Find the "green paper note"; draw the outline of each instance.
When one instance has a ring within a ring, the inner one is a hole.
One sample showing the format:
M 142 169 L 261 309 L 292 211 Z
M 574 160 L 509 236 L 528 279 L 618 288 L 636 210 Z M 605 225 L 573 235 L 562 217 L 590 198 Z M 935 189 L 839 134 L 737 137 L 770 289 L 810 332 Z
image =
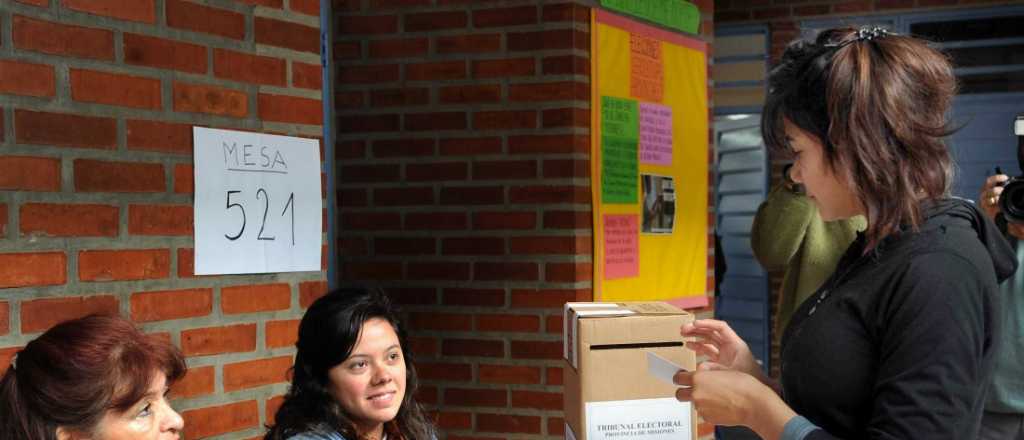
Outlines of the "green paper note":
M 601 107 L 601 146 L 602 170 L 601 174 L 602 202 L 606 203 L 637 204 L 638 168 L 639 118 L 638 102 L 634 100 L 603 96 Z
M 700 21 L 700 11 L 694 4 L 681 0 L 601 0 L 601 5 L 609 9 L 644 19 L 674 29 L 693 34 L 698 34 Z

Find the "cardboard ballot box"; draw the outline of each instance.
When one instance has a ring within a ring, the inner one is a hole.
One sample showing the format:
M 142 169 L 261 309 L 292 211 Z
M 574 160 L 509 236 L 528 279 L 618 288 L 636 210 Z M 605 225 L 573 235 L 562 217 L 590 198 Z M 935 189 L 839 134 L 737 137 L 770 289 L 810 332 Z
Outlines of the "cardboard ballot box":
M 693 315 L 667 303 L 659 302 L 627 302 L 623 303 L 567 303 L 564 308 L 563 333 L 565 438 L 576 440 L 632 439 L 643 440 L 690 440 L 696 438 L 696 414 L 690 403 L 677 401 L 674 396 L 677 386 L 649 372 L 649 357 L 655 370 L 660 366 L 662 371 L 675 369 L 666 360 L 684 369 L 692 371 L 696 365 L 694 352 L 683 347 L 680 326 L 694 319 Z

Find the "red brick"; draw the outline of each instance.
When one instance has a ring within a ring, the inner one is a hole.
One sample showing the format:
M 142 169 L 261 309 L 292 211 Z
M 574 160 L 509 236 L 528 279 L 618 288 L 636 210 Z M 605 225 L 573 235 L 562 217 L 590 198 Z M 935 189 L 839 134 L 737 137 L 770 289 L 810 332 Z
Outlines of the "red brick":
M 461 430 L 469 430 L 472 426 L 472 414 L 464 412 L 438 411 L 436 417 L 436 424 L 438 428 L 444 431 Z M 447 437 L 455 440 L 462 438 L 452 434 Z
M 174 171 L 174 175 L 173 192 L 181 194 L 192 194 L 194 191 L 194 171 L 192 165 L 175 164 Z
M 193 235 L 193 206 L 163 205 L 137 205 L 133 204 L 129 206 L 128 221 L 128 232 L 132 235 L 155 235 L 160 236 Z
M 275 423 L 275 417 L 277 412 L 284 402 L 284 396 L 277 396 L 266 400 L 265 405 L 265 409 L 266 425 L 272 425 Z M 248 440 L 263 440 L 263 436 L 256 436 L 258 437 Z
M 591 253 L 591 246 L 592 238 L 589 236 L 540 236 L 536 237 L 514 237 L 510 239 L 510 249 L 513 254 L 540 255 L 563 255 L 586 254 Z
M 15 1 L 26 4 L 43 7 L 48 7 L 49 5 L 49 0 L 15 0 Z
M 549 417 L 547 421 L 547 434 L 552 436 L 563 437 L 564 433 L 565 422 L 563 418 L 557 417 Z M 713 433 L 713 429 L 708 433 L 698 434 L 698 438 L 703 438 L 707 435 Z
M 145 109 L 157 110 L 161 108 L 161 83 L 158 79 L 71 68 L 70 72 L 71 94 L 73 100 L 77 101 Z
M 553 411 L 560 411 L 563 407 L 563 398 L 561 393 L 521 390 L 512 390 L 511 401 L 511 406 L 515 408 L 529 408 Z
M 61 285 L 65 284 L 67 279 L 67 258 L 63 252 L 37 252 L 29 253 L 0 253 L 0 288 Z
M 447 339 L 442 342 L 442 354 L 445 356 L 463 356 L 499 358 L 504 357 L 504 342 L 500 340 L 459 339 Z
M 369 250 L 368 241 L 366 238 L 358 237 L 347 237 L 345 238 L 338 238 L 338 247 L 337 247 L 339 255 L 344 256 L 369 256 Z
M 408 81 L 432 81 L 456 79 L 463 79 L 467 78 L 467 65 L 466 61 L 460 60 L 455 61 L 444 61 L 410 64 L 406 65 L 405 79 Z
M 116 148 L 117 142 L 117 125 L 116 120 L 109 118 L 56 113 L 40 112 L 20 109 L 16 109 L 14 121 L 17 142 L 22 143 L 112 150 Z M 52 129 L 61 126 L 60 130 Z
M 154 24 L 156 20 L 156 13 L 155 0 L 61 0 L 62 5 L 66 8 L 91 14 L 116 18 L 119 19 Z
M 542 60 L 542 70 L 545 75 L 577 75 L 590 76 L 590 60 L 583 57 L 571 55 L 565 55 L 563 56 L 557 56 L 547 57 Z
M 312 125 L 323 125 L 323 109 L 322 102 L 317 99 L 260 93 L 258 97 L 259 118 L 265 121 L 270 121 Z
M 589 34 L 571 29 L 559 29 L 552 30 L 512 33 L 507 34 L 507 51 L 534 51 L 558 49 L 573 49 L 574 45 L 584 43 L 589 47 Z M 574 42 L 574 38 L 580 38 L 581 42 Z
M 213 366 L 198 367 L 189 368 L 184 377 L 172 385 L 170 392 L 170 398 L 187 398 L 213 394 L 214 390 L 215 371 Z
M 541 375 L 540 368 L 533 366 L 499 365 L 493 365 L 481 364 L 479 367 L 479 379 L 480 383 L 500 384 L 539 384 Z
M 473 269 L 474 280 L 483 281 L 536 281 L 539 277 L 539 269 L 537 263 L 529 262 L 474 262 Z
M 753 18 L 756 20 L 770 20 L 776 18 L 783 18 L 792 16 L 791 15 L 790 7 L 782 7 L 769 8 L 761 9 L 757 9 L 753 11 Z
M 491 27 L 499 27 L 516 26 L 534 24 L 538 23 L 538 15 L 537 6 L 531 5 L 527 6 L 490 9 L 479 9 L 473 11 L 473 25 L 478 28 Z
M 383 212 L 369 213 L 354 215 L 345 215 L 342 219 L 343 228 L 355 230 L 391 230 L 400 229 L 400 217 L 399 213 Z
M 12 40 L 18 49 L 35 51 L 57 55 L 108 60 L 114 60 L 114 53 L 113 32 L 109 30 L 66 25 L 15 15 L 13 19 L 13 33 Z
M 751 10 L 734 10 L 732 11 L 716 11 L 714 15 L 715 21 L 721 23 L 733 22 L 750 20 L 751 14 Z
M 480 103 L 499 102 L 501 99 L 501 86 L 497 84 L 492 84 L 488 85 L 463 85 L 442 87 L 439 92 L 439 99 L 441 104 L 450 103 Z
M 370 103 L 372 107 L 404 106 L 423 105 L 428 104 L 430 100 L 429 89 L 425 88 L 410 88 L 386 89 L 379 89 L 370 91 Z
M 355 90 L 353 91 L 340 91 L 335 93 L 334 104 L 336 110 L 345 110 L 358 109 L 363 108 L 366 102 L 364 90 Z
M 283 0 L 236 0 L 244 3 L 249 4 L 269 7 L 277 9 L 283 9 Z
M 493 414 L 485 414 L 477 413 L 477 432 L 513 433 L 540 434 L 541 416 L 528 416 Z
M 300 320 L 296 319 L 295 320 L 269 321 L 266 324 L 265 346 L 269 349 L 294 346 L 297 340 L 298 331 Z
M 587 160 L 565 159 L 552 159 L 543 161 L 543 177 L 548 178 L 573 178 L 590 177 L 590 164 Z
M 543 359 L 556 360 L 562 358 L 563 348 L 561 341 L 537 341 L 533 340 L 527 341 L 512 340 L 511 343 L 511 357 L 518 359 Z
M 436 289 L 432 287 L 420 288 L 389 288 L 387 293 L 393 302 L 401 306 L 410 305 L 418 306 L 425 305 L 436 305 L 438 302 Z
M 461 288 L 444 288 L 442 304 L 452 306 L 469 306 L 492 307 L 502 307 L 505 303 L 505 295 L 503 289 L 483 289 Z
M 494 315 L 476 315 L 477 323 L 477 330 L 485 332 L 500 332 L 504 333 L 515 332 L 525 332 L 534 333 L 540 331 L 540 317 L 535 315 L 523 315 L 498 314 Z
M 806 5 L 804 6 L 794 6 L 793 15 L 804 17 L 802 16 L 824 15 L 829 14 L 831 9 L 829 5 Z M 956 2 L 948 2 L 952 4 Z
M 188 248 L 181 248 L 176 250 L 177 260 L 177 276 L 180 278 L 189 278 L 194 277 L 194 249 Z
M 287 372 L 292 366 L 292 356 L 283 356 L 269 359 L 264 359 L 228 364 L 224 366 L 224 390 L 227 392 L 277 383 L 287 382 Z
M 191 329 L 182 331 L 181 336 L 181 348 L 184 355 L 189 357 L 241 352 L 250 352 L 256 350 L 256 339 L 257 331 L 256 324 L 240 324 L 228 326 Z
M 836 14 L 861 13 L 871 11 L 874 1 L 860 0 L 858 1 L 851 1 L 833 4 L 833 13 Z M 755 18 L 759 17 L 756 10 L 755 12 Z M 774 15 L 774 17 L 780 17 L 785 15 Z M 764 17 L 762 13 L 761 17 Z
M 326 281 L 306 281 L 299 284 L 299 300 L 301 308 L 307 308 L 317 299 L 327 293 L 328 289 Z
M 585 229 L 592 228 L 593 222 L 592 213 L 588 211 L 545 211 L 544 216 L 544 228 L 549 229 Z
M 346 132 L 377 132 L 398 131 L 400 123 L 399 115 L 395 114 L 376 114 L 374 115 L 365 115 L 343 116 L 338 118 L 338 130 Z
M 511 293 L 511 299 L 512 307 L 517 308 L 539 308 L 556 309 L 561 310 L 563 306 L 566 302 L 582 301 L 592 301 L 592 293 L 590 289 L 514 289 Z
M 175 28 L 216 35 L 237 40 L 245 39 L 245 17 L 241 14 L 224 9 L 214 8 L 199 4 L 180 0 L 166 0 L 166 18 L 168 26 Z
M 347 66 L 343 69 L 339 69 L 337 77 L 338 84 L 365 84 L 393 82 L 399 80 L 399 66 L 396 64 L 385 64 L 383 65 Z
M 290 9 L 295 12 L 313 16 L 320 16 L 320 0 L 290 0 Z
M 590 145 L 590 140 L 588 136 L 570 135 L 525 135 L 521 136 L 510 136 L 508 141 L 510 154 L 565 154 L 589 151 Z
M 75 190 L 81 192 L 162 192 L 166 190 L 164 169 L 161 163 L 109 162 L 87 159 L 77 159 L 74 163 Z
M 439 146 L 442 155 L 465 155 L 476 156 L 501 153 L 502 149 L 502 139 L 499 137 L 486 137 L 484 138 L 455 138 L 441 139 Z
M 124 57 L 127 64 L 147 66 L 162 69 L 169 69 L 192 73 L 204 74 L 207 70 L 207 52 L 205 47 L 200 45 L 137 34 L 124 33 Z
M 378 140 L 373 142 L 373 156 L 382 158 L 385 157 L 421 157 L 433 155 L 435 142 L 434 139 L 429 138 L 415 139 L 403 139 Z
M 432 113 L 423 113 L 405 114 L 403 129 L 410 131 L 460 130 L 467 128 L 467 120 L 465 112 L 434 112 Z
M 250 313 L 266 311 L 285 310 L 290 307 L 291 299 L 291 290 L 289 284 L 277 283 L 278 284 L 250 285 L 225 287 L 221 288 L 221 307 L 224 314 Z
M 457 35 L 436 37 L 435 44 L 435 49 L 437 53 L 442 54 L 465 53 L 481 53 L 496 52 L 501 49 L 502 38 L 502 34 L 465 34 L 463 35 Z
M 337 30 L 340 35 L 375 35 L 395 33 L 398 31 L 398 16 L 394 15 L 362 16 L 346 16 L 342 15 L 339 20 Z
M 474 78 L 501 78 L 521 76 L 533 76 L 536 72 L 536 62 L 534 58 L 530 57 L 521 58 L 477 60 L 472 61 L 472 74 Z
M 593 268 L 591 263 L 547 263 L 545 267 L 545 280 L 549 282 L 577 282 L 590 281 L 593 276 Z
M 316 90 L 321 90 L 323 76 L 321 66 L 317 64 L 310 64 L 292 61 L 292 85 L 295 87 Z
M 189 439 L 199 439 L 251 428 L 255 428 L 260 426 L 258 403 L 253 400 L 219 406 L 202 408 L 186 411 L 181 414 L 184 419 L 189 421 L 185 426 L 182 437 Z
M 508 394 L 506 390 L 490 389 L 471 389 L 449 388 L 444 391 L 444 404 L 451 406 L 492 407 L 505 407 L 508 403 Z
M 132 319 L 138 322 L 146 322 L 207 316 L 212 312 L 212 289 L 208 288 L 143 292 L 133 293 L 130 302 Z
M 416 353 L 426 357 L 433 357 L 437 355 L 438 351 L 438 342 L 435 338 L 427 337 L 410 337 L 409 340 L 412 353 Z
M 485 187 L 445 187 L 441 189 L 441 203 L 444 205 L 477 205 L 500 204 L 504 204 L 504 189 L 499 186 L 489 186 Z
M 99 295 L 101 296 L 81 297 L 47 298 L 25 301 L 21 303 L 21 334 L 29 334 L 44 331 L 61 322 L 86 316 L 92 314 L 114 315 L 118 314 L 119 304 L 116 297 L 109 295 Z
M 262 17 L 255 17 L 255 40 L 257 44 L 262 44 L 290 49 L 297 51 L 320 54 L 320 31 L 316 28 L 291 22 Z
M 559 4 L 545 4 L 543 8 L 542 17 L 543 21 L 547 23 L 554 22 L 570 22 L 585 23 L 589 22 L 590 16 L 590 10 L 586 6 L 573 3 L 563 3 Z
M 590 125 L 590 109 L 568 108 L 562 108 L 560 109 L 548 109 L 543 111 L 542 116 L 543 123 L 542 124 L 544 128 L 576 127 L 588 128 Z
M 338 42 L 333 47 L 333 56 L 335 60 L 353 60 L 362 58 L 362 46 L 360 42 L 356 41 L 350 41 L 346 42 Z
M 545 320 L 545 330 L 547 333 L 558 334 L 563 331 L 563 321 L 562 316 L 558 315 L 549 315 Z
M 346 183 L 375 182 L 394 182 L 398 181 L 400 174 L 400 167 L 396 164 L 382 164 L 378 165 L 361 165 L 343 166 L 341 170 L 341 182 Z
M 407 279 L 414 280 L 437 280 L 460 281 L 469 280 L 470 268 L 469 263 L 459 262 L 416 262 L 408 264 Z
M 412 313 L 409 318 L 410 328 L 420 331 L 446 331 L 450 332 L 465 331 L 472 331 L 473 319 L 472 315 L 466 314 L 449 313 L 427 312 Z
M 537 127 L 537 112 L 533 110 L 510 110 L 508 111 L 479 111 L 474 113 L 473 118 L 473 128 L 479 130 L 520 129 L 532 129 Z
M 402 278 L 402 264 L 397 262 L 367 262 L 363 263 L 350 263 L 343 266 L 343 279 L 352 279 L 382 281 L 393 280 Z
M 401 9 L 405 7 L 412 7 L 432 5 L 434 0 L 371 0 L 370 8 L 375 10 L 380 9 Z
M 170 268 L 170 252 L 165 249 L 149 249 L 147 250 L 85 250 L 79 252 L 78 276 L 80 281 L 115 281 L 157 279 L 168 278 Z
M 505 242 L 503 238 L 485 237 L 447 237 L 442 240 L 442 255 L 501 255 L 505 253 Z
M 533 212 L 475 212 L 473 215 L 473 228 L 481 230 L 512 230 L 535 229 L 537 224 L 537 215 Z
M 513 102 L 563 101 L 570 100 L 585 100 L 589 99 L 589 85 L 579 82 L 554 82 L 550 83 L 518 84 L 513 84 L 509 86 L 508 99 Z
M 39 157 L 11 156 L 0 156 L 0 190 L 39 191 L 59 191 L 61 186 L 61 164 L 60 159 Z
M 479 180 L 534 179 L 537 175 L 537 166 L 536 161 L 530 160 L 524 160 L 520 161 L 478 161 L 473 163 L 473 180 Z
M 27 203 L 20 206 L 20 231 L 22 235 L 39 235 L 59 237 L 114 237 L 118 236 L 119 218 L 119 208 L 114 206 L 91 204 L 63 204 Z
M 397 58 L 420 57 L 427 55 L 429 48 L 429 40 L 426 38 L 400 38 L 398 39 L 372 40 L 369 43 L 369 56 L 372 58 Z
M 56 80 L 54 67 L 48 65 L 10 60 L 0 60 L 0 94 L 8 94 L 39 97 L 54 97 L 56 92 Z
M 213 62 L 215 76 L 221 78 L 237 81 L 259 84 L 282 86 L 286 86 L 286 64 L 283 59 L 266 56 L 255 55 L 224 49 L 214 49 Z
M 561 368 L 553 367 L 548 367 L 545 372 L 546 378 L 546 384 L 559 386 L 563 385 L 563 372 Z
M 8 221 L 8 209 L 7 204 L 0 203 L 0 239 L 6 238 L 6 232 Z
M 173 107 L 174 111 L 183 112 L 205 113 L 219 115 L 237 117 L 244 117 L 248 115 L 248 98 L 245 92 L 214 86 L 175 82 L 173 86 L 173 94 L 174 100 Z
M 404 18 L 404 30 L 407 32 L 432 31 L 451 29 L 459 29 L 468 27 L 468 14 L 464 11 L 443 11 L 441 12 L 434 12 L 414 13 L 406 14 Z
M 559 185 L 543 186 L 536 186 L 511 187 L 509 191 L 509 199 L 510 203 L 538 204 L 585 203 L 589 203 L 590 197 L 590 190 L 588 187 L 576 186 L 563 186 Z
M 192 154 L 193 150 L 192 139 L 192 124 L 145 120 L 134 120 L 128 119 L 126 123 L 127 135 L 127 148 L 133 150 L 156 151 L 160 152 L 184 154 Z
M 470 365 L 459 363 L 436 363 L 418 362 L 416 368 L 418 376 L 421 380 L 438 381 L 472 381 L 472 370 Z
M 405 180 L 410 182 L 433 181 L 451 181 L 466 180 L 468 177 L 468 165 L 464 162 L 436 162 L 434 163 L 410 163 L 405 165 Z
M 436 240 L 431 237 L 377 237 L 373 239 L 374 246 L 374 250 L 377 255 L 431 255 L 436 254 Z
M 467 228 L 466 212 L 452 212 L 420 213 L 410 212 L 405 215 L 404 230 L 462 230 Z
M 10 309 L 8 301 L 0 301 L 0 335 L 5 335 L 9 334 L 10 330 Z

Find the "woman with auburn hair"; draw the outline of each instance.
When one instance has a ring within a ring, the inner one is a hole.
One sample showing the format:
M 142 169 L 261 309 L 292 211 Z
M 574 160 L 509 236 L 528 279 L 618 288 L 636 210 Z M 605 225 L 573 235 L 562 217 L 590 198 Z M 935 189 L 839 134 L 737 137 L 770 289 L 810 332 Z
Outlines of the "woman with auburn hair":
M 92 315 L 58 324 L 27 344 L 15 357 L 0 381 L 0 439 L 9 440 L 178 440 L 184 421 L 168 404 L 166 395 L 170 385 L 185 374 L 186 368 L 183 357 L 172 344 L 155 336 L 143 334 L 130 322 L 120 317 Z
M 698 412 L 711 424 L 748 426 L 765 439 L 971 439 L 977 437 L 998 331 L 998 284 L 1016 269 L 1015 256 L 992 222 L 968 201 L 949 197 L 952 161 L 943 140 L 950 132 L 946 116 L 957 86 L 949 60 L 922 40 L 890 33 L 880 28 L 843 29 L 823 31 L 812 41 L 797 41 L 788 47 L 770 77 L 761 130 L 769 149 L 793 157 L 792 180 L 802 183 L 825 221 L 864 215 L 868 224 L 841 258 L 834 273 L 794 313 L 782 337 L 781 385 L 764 375 L 745 342 L 723 321 L 699 320 L 680 329 L 688 347 L 710 359 L 693 372 L 676 373 L 677 399 L 693 402 Z
M 275 417 L 275 424 L 265 436 L 265 440 L 429 440 L 435 437 L 433 427 L 414 398 L 418 383 L 405 332 L 389 299 L 382 292 L 359 289 L 342 289 L 331 292 L 315 301 L 306 312 L 299 325 L 296 355 L 291 386 Z

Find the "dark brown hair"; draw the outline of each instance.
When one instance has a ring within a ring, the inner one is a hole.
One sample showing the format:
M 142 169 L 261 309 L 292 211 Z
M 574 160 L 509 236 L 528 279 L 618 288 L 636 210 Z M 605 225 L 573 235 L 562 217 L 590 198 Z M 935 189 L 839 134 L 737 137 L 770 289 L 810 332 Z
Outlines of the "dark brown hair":
M 921 202 L 947 197 L 952 179 L 952 160 L 942 138 L 952 133 L 945 114 L 956 91 L 956 82 L 949 59 L 921 39 L 879 32 L 866 39 L 867 33 L 851 28 L 824 30 L 812 41 L 799 40 L 790 44 L 769 77 L 769 90 L 764 109 L 761 128 L 765 143 L 776 154 L 788 155 L 790 150 L 784 129 L 784 119 L 821 141 L 828 165 L 851 189 L 865 208 L 868 222 L 865 252 L 870 251 L 884 238 L 904 227 L 916 229 L 922 222 Z
M 170 342 L 155 336 L 143 334 L 131 322 L 116 316 L 91 315 L 56 325 L 28 344 L 18 354 L 0 381 L 0 438 L 7 440 L 56 440 L 57 427 L 91 435 L 107 411 L 125 412 L 148 393 L 155 371 L 165 374 L 169 385 L 184 375 L 186 368 L 182 355 Z

